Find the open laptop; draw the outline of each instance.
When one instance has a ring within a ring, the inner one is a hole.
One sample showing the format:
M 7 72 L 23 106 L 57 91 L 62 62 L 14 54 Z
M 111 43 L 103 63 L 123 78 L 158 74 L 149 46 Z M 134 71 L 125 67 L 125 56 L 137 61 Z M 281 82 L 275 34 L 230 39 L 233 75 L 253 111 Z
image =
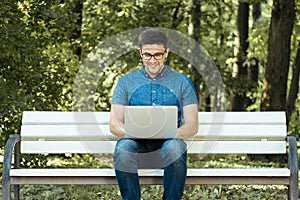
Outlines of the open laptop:
M 124 115 L 125 125 L 125 129 L 126 135 L 124 136 L 128 138 L 149 139 L 161 139 L 172 138 L 176 137 L 177 133 L 177 106 L 126 106 Z

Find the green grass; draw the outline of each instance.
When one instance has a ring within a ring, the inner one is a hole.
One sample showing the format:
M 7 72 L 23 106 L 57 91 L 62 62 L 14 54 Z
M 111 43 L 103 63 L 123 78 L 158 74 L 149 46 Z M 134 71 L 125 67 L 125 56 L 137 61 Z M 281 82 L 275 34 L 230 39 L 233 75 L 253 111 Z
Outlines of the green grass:
M 220 186 L 218 185 L 199 185 L 189 186 L 187 185 L 185 189 L 183 200 L 217 199 L 223 200 L 236 199 L 259 200 L 263 199 L 270 200 L 287 200 L 287 186 L 263 186 L 225 185 Z M 21 186 L 21 199 L 28 200 L 93 200 L 121 200 L 119 191 L 117 185 L 97 186 L 81 186 L 77 185 L 65 186 L 43 185 L 44 186 L 34 185 Z M 151 186 L 141 186 L 142 200 L 160 200 L 163 192 L 163 186 L 153 185 Z
M 20 190 L 21 199 L 28 200 L 113 200 L 121 200 L 118 186 L 114 185 L 21 185 Z M 287 186 L 275 185 L 252 185 L 248 186 L 244 185 L 186 185 L 183 200 L 219 199 L 222 200 L 249 199 L 283 200 L 287 199 Z M 213 167 L 217 168 L 221 167 L 225 168 L 230 167 L 242 168 L 265 167 L 285 167 L 287 161 L 282 161 L 282 157 L 273 157 L 272 160 L 262 157 L 251 159 L 245 155 L 210 155 L 203 157 L 196 155 L 190 155 L 188 158 L 188 167 Z M 46 160 L 41 162 L 46 157 L 42 156 L 34 157 L 25 157 L 21 160 L 23 166 L 39 167 L 44 166 L 65 167 L 99 167 L 112 168 L 112 155 L 67 155 L 65 156 L 52 156 Z M 142 200 L 160 200 L 163 192 L 163 187 L 160 185 L 145 186 L 141 186 Z

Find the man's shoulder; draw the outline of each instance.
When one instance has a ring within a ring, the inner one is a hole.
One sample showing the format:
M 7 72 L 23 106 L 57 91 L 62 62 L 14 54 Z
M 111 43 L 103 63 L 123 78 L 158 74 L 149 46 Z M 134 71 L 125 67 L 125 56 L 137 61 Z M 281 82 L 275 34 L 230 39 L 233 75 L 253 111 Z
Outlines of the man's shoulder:
M 126 74 L 122 76 L 121 81 L 122 79 L 125 80 L 129 80 L 135 77 L 140 76 L 141 76 L 141 74 L 140 69 L 134 69 L 132 70 L 131 70 Z
M 188 80 L 189 81 L 190 80 L 187 75 L 184 74 L 174 70 L 174 69 L 169 68 L 168 71 L 169 75 L 171 75 L 177 78 L 183 79 L 184 80 Z

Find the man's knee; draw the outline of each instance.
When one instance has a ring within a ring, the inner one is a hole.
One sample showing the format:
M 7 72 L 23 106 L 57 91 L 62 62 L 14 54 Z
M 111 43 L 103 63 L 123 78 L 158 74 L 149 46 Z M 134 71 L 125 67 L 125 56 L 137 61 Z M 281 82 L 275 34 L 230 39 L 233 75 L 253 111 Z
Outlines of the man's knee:
M 170 163 L 174 162 L 179 159 L 181 159 L 185 160 L 186 158 L 187 147 L 186 143 L 182 140 L 178 139 L 174 139 L 170 140 L 167 140 L 164 144 L 162 148 L 162 152 L 163 158 L 167 160 L 168 163 Z
M 118 141 L 115 148 L 115 152 L 129 152 L 136 153 L 137 151 L 137 144 L 134 140 L 125 138 L 123 138 L 119 140 Z
M 120 139 L 117 143 L 115 148 L 114 157 L 115 168 L 120 171 L 127 172 L 136 173 L 136 159 L 137 145 L 135 141 L 130 139 Z
M 186 151 L 187 147 L 186 143 L 183 140 L 179 139 L 169 139 L 171 140 L 167 140 L 164 144 L 163 147 L 167 152 L 174 153 L 174 152 L 177 153 L 177 152 L 182 153 Z

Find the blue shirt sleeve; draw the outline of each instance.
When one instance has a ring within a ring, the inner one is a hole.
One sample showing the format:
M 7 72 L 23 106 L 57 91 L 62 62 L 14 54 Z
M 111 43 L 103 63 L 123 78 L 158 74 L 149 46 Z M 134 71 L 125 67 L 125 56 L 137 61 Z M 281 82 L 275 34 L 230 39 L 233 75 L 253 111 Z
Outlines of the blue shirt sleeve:
M 192 82 L 187 76 L 183 75 L 186 81 L 185 81 L 183 86 L 182 89 L 182 104 L 183 106 L 191 104 L 198 104 L 198 100 L 197 96 L 196 91 Z
M 127 85 L 125 80 L 124 77 L 122 77 L 117 84 L 114 90 L 113 95 L 111 100 L 111 104 L 115 104 L 128 105 L 128 96 L 126 86 Z

